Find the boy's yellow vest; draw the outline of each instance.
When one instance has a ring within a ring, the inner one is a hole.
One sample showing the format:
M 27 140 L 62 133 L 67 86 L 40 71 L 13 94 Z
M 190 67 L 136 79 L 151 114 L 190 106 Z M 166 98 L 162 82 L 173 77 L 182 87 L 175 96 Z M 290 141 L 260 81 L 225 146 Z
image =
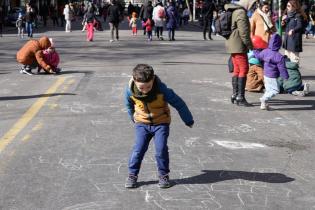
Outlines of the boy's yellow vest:
M 135 110 L 134 117 L 135 122 L 138 122 L 148 124 L 156 124 L 169 123 L 171 122 L 170 111 L 168 105 L 164 99 L 164 98 L 163 94 L 159 93 L 158 92 L 156 99 L 154 101 L 147 103 L 135 98 L 134 96 L 130 96 L 133 101 L 135 105 L 134 106 Z

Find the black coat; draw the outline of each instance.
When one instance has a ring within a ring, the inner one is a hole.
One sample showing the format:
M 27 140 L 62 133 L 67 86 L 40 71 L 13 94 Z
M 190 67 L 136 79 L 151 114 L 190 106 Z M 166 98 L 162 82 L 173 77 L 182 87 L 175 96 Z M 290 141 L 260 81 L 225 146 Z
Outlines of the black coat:
M 153 8 L 152 4 L 148 4 L 146 5 L 145 5 L 141 8 L 140 15 L 139 15 L 141 19 L 145 19 L 150 18 L 151 20 L 153 12 Z
M 292 17 L 289 18 L 289 16 L 285 21 L 286 25 L 285 26 L 285 34 L 283 44 L 283 48 L 289 51 L 294 52 L 302 52 L 302 44 L 303 24 L 303 19 L 302 15 L 297 13 Z M 293 29 L 293 34 L 290 36 L 288 36 L 288 32 L 292 29 Z
M 205 1 L 205 2 L 202 9 L 202 15 L 204 19 L 212 20 L 213 18 L 213 12 L 217 10 L 216 9 L 215 4 L 211 1 Z
M 111 23 L 118 24 L 120 20 L 120 9 L 118 5 L 116 4 L 109 6 L 108 11 L 108 21 Z

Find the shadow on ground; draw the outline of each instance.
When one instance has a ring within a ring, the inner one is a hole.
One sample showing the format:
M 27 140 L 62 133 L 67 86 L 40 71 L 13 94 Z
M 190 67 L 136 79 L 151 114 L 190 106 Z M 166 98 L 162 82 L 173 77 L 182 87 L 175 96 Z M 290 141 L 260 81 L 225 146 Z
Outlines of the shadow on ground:
M 0 97 L 0 101 L 9 100 L 19 100 L 35 98 L 50 97 L 62 95 L 75 95 L 77 94 L 69 93 L 54 93 L 52 94 L 41 94 L 35 95 L 19 96 L 10 96 Z
M 216 170 L 202 170 L 202 174 L 190 177 L 179 179 L 177 179 L 171 180 L 173 187 L 174 185 L 189 184 L 210 184 L 223 181 L 236 179 L 240 179 L 250 181 L 256 181 L 270 183 L 285 183 L 290 182 L 295 180 L 294 178 L 288 177 L 286 175 L 279 173 L 264 173 L 254 172 L 238 171 Z M 142 182 L 139 182 L 139 186 L 149 185 L 159 183 L 156 181 L 146 181 Z

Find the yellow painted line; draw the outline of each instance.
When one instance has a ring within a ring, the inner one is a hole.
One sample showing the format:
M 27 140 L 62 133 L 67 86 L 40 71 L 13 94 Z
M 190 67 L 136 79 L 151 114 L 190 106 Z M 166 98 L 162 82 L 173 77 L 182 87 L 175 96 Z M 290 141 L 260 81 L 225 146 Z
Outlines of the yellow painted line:
M 52 108 L 52 110 L 57 108 L 58 106 L 58 104 L 54 103 L 52 104 L 50 104 L 48 105 L 51 110 Z
M 71 84 L 75 83 L 75 79 L 72 79 L 67 82 L 68 85 L 73 85 Z
M 28 141 L 31 137 L 31 135 L 30 134 L 26 134 L 22 139 L 23 142 Z
M 41 129 L 43 127 L 43 123 L 42 122 L 38 122 L 32 129 L 32 131 L 36 131 Z
M 23 115 L 13 126 L 0 140 L 0 153 L 6 148 L 21 131 L 36 115 L 39 111 L 44 105 L 49 98 L 50 97 L 40 97 Z M 58 87 L 64 83 L 66 78 L 65 77 L 61 77 L 44 93 L 50 95 L 51 94 L 55 93 L 58 88 Z

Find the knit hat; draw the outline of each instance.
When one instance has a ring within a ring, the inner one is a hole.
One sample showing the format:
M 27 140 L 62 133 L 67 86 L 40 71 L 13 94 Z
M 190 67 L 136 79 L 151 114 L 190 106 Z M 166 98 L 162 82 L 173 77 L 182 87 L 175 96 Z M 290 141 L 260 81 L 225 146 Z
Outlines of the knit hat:
M 256 0 L 240 0 L 237 4 L 243 7 L 247 10 L 251 9 L 253 5 L 258 1 Z
M 51 46 L 51 47 L 55 47 L 54 42 L 52 38 L 49 38 L 49 39 Z

